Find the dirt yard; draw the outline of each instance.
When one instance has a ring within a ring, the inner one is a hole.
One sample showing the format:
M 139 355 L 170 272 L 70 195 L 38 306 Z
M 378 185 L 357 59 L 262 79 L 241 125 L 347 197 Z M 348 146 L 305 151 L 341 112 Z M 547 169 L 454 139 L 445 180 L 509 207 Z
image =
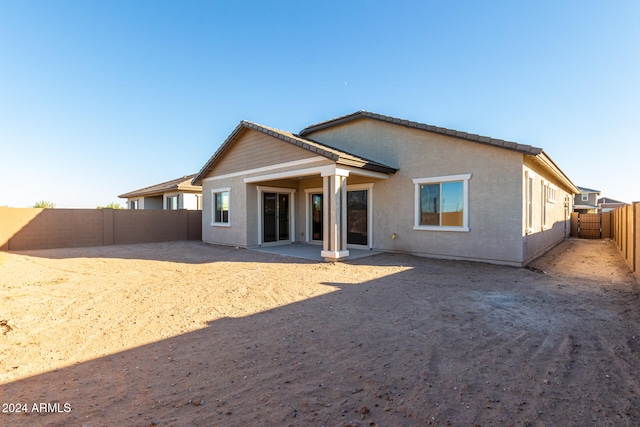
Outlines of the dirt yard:
M 612 242 L 568 240 L 526 269 L 383 254 L 349 262 L 329 264 L 190 242 L 39 251 L 0 254 L 0 425 L 5 426 L 421 426 L 640 426 L 640 289 Z

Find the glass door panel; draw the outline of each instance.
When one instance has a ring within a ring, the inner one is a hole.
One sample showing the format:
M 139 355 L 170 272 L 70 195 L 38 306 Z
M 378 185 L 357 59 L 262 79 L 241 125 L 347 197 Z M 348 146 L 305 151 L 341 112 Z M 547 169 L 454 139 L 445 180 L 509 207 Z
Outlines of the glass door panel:
M 277 214 L 277 200 L 276 193 L 265 193 L 263 195 L 263 242 L 275 242 L 277 235 L 277 224 L 276 220 Z
M 278 204 L 277 208 L 278 224 L 278 240 L 289 240 L 289 194 L 278 194 Z
M 368 190 L 347 191 L 347 244 L 368 245 Z
M 323 240 L 323 194 L 311 194 L 311 239 L 321 241 Z

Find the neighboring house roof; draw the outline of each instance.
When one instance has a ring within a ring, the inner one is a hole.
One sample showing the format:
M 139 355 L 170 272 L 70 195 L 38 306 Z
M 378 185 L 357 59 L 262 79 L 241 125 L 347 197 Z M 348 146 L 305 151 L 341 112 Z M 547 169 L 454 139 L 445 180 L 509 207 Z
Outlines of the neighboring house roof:
M 146 196 L 160 195 L 169 192 L 176 191 L 197 192 L 201 192 L 201 186 L 193 185 L 191 182 L 195 174 L 190 175 L 179 178 L 133 191 L 117 196 L 123 198 L 130 198 Z
M 192 182 L 199 183 L 212 168 L 216 162 L 235 142 L 244 130 L 249 129 L 263 133 L 331 160 L 339 164 L 346 166 L 351 166 L 378 172 L 391 173 L 395 173 L 397 169 L 339 149 L 330 146 L 307 138 L 274 128 L 243 120 L 228 137 L 195 177 Z
M 605 197 L 604 197 L 597 199 L 598 204 L 627 204 L 624 202 L 613 199 Z
M 578 186 L 577 188 L 580 190 L 580 193 L 595 193 L 600 194 L 601 192 L 600 190 L 596 190 L 583 187 Z

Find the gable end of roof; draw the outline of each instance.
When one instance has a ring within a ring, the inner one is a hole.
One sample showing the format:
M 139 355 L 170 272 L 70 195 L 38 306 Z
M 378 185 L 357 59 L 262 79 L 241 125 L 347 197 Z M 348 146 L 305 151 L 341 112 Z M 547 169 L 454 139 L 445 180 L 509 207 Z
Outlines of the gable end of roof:
M 212 167 L 223 155 L 233 143 L 243 129 L 248 129 L 260 132 L 328 159 L 334 162 L 355 165 L 364 169 L 380 172 L 389 173 L 395 173 L 398 169 L 358 156 L 354 155 L 319 142 L 288 132 L 258 124 L 250 121 L 243 120 L 227 138 L 219 148 L 198 173 L 192 181 L 193 185 L 202 185 L 202 180 Z

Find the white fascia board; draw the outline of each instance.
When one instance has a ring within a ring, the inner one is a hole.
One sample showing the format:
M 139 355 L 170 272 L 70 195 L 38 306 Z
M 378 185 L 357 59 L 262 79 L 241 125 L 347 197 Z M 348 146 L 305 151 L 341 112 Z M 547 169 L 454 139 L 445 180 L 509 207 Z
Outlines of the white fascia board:
M 281 163 L 263 167 L 245 170 L 237 172 L 214 176 L 203 179 L 203 183 L 204 182 L 247 175 L 251 174 L 271 171 L 276 169 L 299 166 L 307 164 L 319 162 L 328 160 L 327 158 L 320 156 L 315 156 L 313 157 L 289 162 Z

